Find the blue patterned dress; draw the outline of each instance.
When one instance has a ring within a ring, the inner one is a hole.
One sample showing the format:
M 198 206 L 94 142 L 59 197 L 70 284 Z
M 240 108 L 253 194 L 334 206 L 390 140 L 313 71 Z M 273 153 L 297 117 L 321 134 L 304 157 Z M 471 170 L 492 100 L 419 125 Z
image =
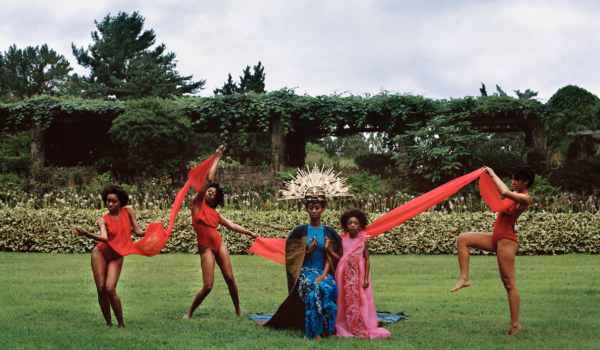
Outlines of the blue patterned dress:
M 323 226 L 317 227 L 308 226 L 307 239 L 307 249 L 313 237 L 317 239 L 317 247 L 313 253 L 305 259 L 299 277 L 299 296 L 305 304 L 306 316 L 306 336 L 310 339 L 327 331 L 331 333 L 335 332 L 335 327 L 337 310 L 336 303 L 338 290 L 336 282 L 333 274 L 329 273 L 323 281 L 315 285 L 314 280 L 323 274 L 326 261 L 326 254 L 324 238 L 324 230 Z

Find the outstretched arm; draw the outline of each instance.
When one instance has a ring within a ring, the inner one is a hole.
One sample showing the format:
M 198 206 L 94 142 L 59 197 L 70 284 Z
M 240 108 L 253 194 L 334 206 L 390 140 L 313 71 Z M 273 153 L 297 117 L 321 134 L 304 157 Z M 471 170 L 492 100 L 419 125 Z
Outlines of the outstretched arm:
M 145 235 L 145 231 L 142 231 L 139 227 L 136 219 L 136 215 L 134 210 L 131 206 L 127 206 L 125 207 L 130 218 L 131 223 L 135 234 L 138 237 L 142 237 Z
M 92 234 L 78 226 L 75 227 L 74 232 L 75 234 L 93 239 L 100 242 L 107 242 L 107 238 L 106 223 L 105 219 L 101 217 L 98 221 L 98 225 L 100 229 L 100 235 Z
M 219 224 L 220 224 L 236 232 L 248 235 L 255 239 L 260 236 L 260 235 L 250 231 L 237 224 L 235 224 L 230 221 L 224 217 L 223 217 L 221 213 L 217 212 L 218 214 L 219 220 Z
M 370 283 L 369 283 L 370 263 L 369 256 L 368 241 L 366 240 L 365 239 L 364 244 L 363 256 L 365 260 L 365 268 L 364 266 L 365 271 L 364 284 L 363 288 L 368 288 Z
M 530 200 L 528 195 L 514 192 L 509 190 L 505 183 L 497 176 L 491 168 L 485 167 L 483 170 L 484 174 L 486 171 L 491 176 L 499 191 L 501 196 L 508 198 L 519 204 L 524 205 L 528 205 Z
M 214 175 L 215 175 L 218 164 L 221 159 L 223 152 L 227 149 L 221 144 L 215 152 L 215 157 L 206 179 L 195 196 L 193 200 L 193 205 L 200 205 L 203 198 L 210 185 L 214 179 Z

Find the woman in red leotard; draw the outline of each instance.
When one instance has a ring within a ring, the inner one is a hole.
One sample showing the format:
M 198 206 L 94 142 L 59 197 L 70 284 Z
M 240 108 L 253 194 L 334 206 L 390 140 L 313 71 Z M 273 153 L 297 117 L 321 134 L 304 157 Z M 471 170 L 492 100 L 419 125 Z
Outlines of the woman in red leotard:
M 214 267 L 216 262 L 220 268 L 229 290 L 237 315 L 242 316 L 239 304 L 239 299 L 237 285 L 234 278 L 228 250 L 217 230 L 218 225 L 220 224 L 234 231 L 248 235 L 255 239 L 259 235 L 231 222 L 214 209 L 222 202 L 224 193 L 218 184 L 212 183 L 218 163 L 226 147 L 222 145 L 216 150 L 214 161 L 206 179 L 193 199 L 192 208 L 192 224 L 197 234 L 198 248 L 201 258 L 201 264 L 203 280 L 203 287 L 197 294 L 190 308 L 182 318 L 186 319 L 190 318 L 196 309 L 210 292 L 214 282 Z
M 533 184 L 535 177 L 533 170 L 528 166 L 519 166 L 511 170 L 513 192 L 508 188 L 494 172 L 491 168 L 486 167 L 483 171 L 490 174 L 500 193 L 504 197 L 503 204 L 503 211 L 499 212 L 494 227 L 492 235 L 484 233 L 471 232 L 458 235 L 457 246 L 461 276 L 460 280 L 450 292 L 454 292 L 464 287 L 469 287 L 471 283 L 468 276 L 469 269 L 470 247 L 497 253 L 497 257 L 501 278 L 507 292 L 511 317 L 510 327 L 507 335 L 514 336 L 522 329 L 518 319 L 519 315 L 520 296 L 516 285 L 514 264 L 519 242 L 516 237 L 514 227 L 518 218 L 528 207 L 530 203 L 528 192 L 529 187 Z
M 125 190 L 117 186 L 108 186 L 103 191 L 101 196 L 109 211 L 97 221 L 100 229 L 100 235 L 91 234 L 80 227 L 75 227 L 75 233 L 101 242 L 93 249 L 91 257 L 91 263 L 97 290 L 100 307 L 108 326 L 112 326 L 110 310 L 111 306 L 117 319 L 119 328 L 125 328 L 123 319 L 121 302 L 116 292 L 116 287 L 121 271 L 124 258 L 111 247 L 110 242 L 118 241 L 131 240 L 132 226 L 136 236 L 141 237 L 146 233 L 140 230 L 136 220 L 135 212 L 131 206 L 126 206 L 129 196 Z

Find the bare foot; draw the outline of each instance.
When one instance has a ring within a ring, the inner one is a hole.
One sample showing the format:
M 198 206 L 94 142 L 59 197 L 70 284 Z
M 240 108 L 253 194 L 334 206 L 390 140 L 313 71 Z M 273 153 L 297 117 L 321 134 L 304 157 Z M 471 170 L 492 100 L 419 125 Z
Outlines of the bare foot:
M 107 323 L 108 328 L 109 327 L 112 327 L 113 326 L 112 322 L 111 322 Z
M 470 280 L 462 280 L 462 278 L 452 290 L 451 288 L 451 292 L 454 292 L 464 287 L 468 287 L 472 285 L 471 284 Z
M 317 335 L 312 339 L 318 340 L 322 339 L 322 335 Z
M 118 328 L 125 328 L 125 325 L 123 324 L 119 324 Z
M 243 312 L 242 314 L 241 310 L 237 310 L 239 311 L 236 311 L 237 316 L 242 317 L 243 316 Z
M 188 312 L 185 313 L 187 314 L 184 314 L 183 319 L 187 319 L 191 318 L 192 314 L 188 311 Z
M 520 332 L 522 328 L 520 324 L 518 324 L 518 325 L 514 327 L 511 325 L 507 334 L 507 336 L 511 336 L 511 337 L 516 335 Z

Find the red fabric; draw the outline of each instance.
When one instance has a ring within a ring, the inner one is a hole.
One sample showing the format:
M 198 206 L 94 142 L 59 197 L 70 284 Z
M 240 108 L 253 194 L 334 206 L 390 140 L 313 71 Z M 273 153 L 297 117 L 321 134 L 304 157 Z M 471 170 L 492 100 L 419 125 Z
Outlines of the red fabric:
M 210 247 L 216 255 L 217 254 L 222 241 L 222 239 L 218 233 L 217 228 L 219 224 L 219 219 L 216 210 L 210 207 L 202 200 L 200 211 L 192 217 L 192 224 L 196 232 L 197 236 L 198 247 L 204 245 Z
M 516 236 L 514 227 L 517 220 L 522 213 L 527 209 L 529 205 L 522 209 L 518 210 L 516 208 L 516 204 L 512 199 L 505 198 L 503 202 L 503 210 L 499 212 L 494 226 L 493 233 L 492 237 L 494 246 L 496 246 L 498 240 L 503 239 L 508 239 L 518 244 L 518 240 Z
M 484 200 L 493 211 L 498 212 L 503 210 L 502 202 L 497 187 L 488 173 L 483 173 L 482 168 L 447 183 L 400 206 L 384 215 L 367 227 L 365 231 L 369 234 L 371 238 L 388 231 L 394 228 L 431 208 L 440 203 L 474 180 L 480 178 L 479 184 L 481 193 Z M 250 252 L 267 258 L 278 263 L 285 264 L 285 239 L 273 239 L 270 241 L 259 241 L 258 238 L 250 249 Z
M 109 262 L 118 258 L 122 257 L 121 255 L 117 253 L 114 249 L 112 249 L 108 243 L 104 242 L 101 242 L 95 246 L 100 250 L 104 257 L 107 262 Z
M 152 223 L 146 226 L 146 235 L 139 241 L 134 243 L 131 237 L 131 227 L 126 235 L 119 236 L 119 239 L 109 239 L 108 243 L 116 252 L 124 256 L 131 254 L 141 255 L 151 257 L 158 254 L 165 246 L 167 241 L 170 236 L 175 220 L 187 193 L 189 188 L 193 185 L 197 192 L 204 182 L 213 163 L 214 157 L 213 156 L 189 171 L 189 178 L 185 185 L 178 193 L 175 199 L 170 216 L 170 223 L 166 232 L 161 222 Z

